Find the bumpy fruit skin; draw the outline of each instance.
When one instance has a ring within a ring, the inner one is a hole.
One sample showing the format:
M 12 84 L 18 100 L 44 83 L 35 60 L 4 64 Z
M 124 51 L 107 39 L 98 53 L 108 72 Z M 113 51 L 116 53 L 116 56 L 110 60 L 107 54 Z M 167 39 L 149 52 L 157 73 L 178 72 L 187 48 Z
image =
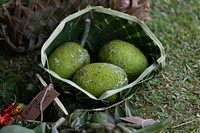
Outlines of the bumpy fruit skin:
M 144 54 L 136 47 L 134 45 L 124 41 L 120 40 L 113 40 L 103 45 L 98 54 L 98 57 L 100 61 L 107 62 L 118 66 L 125 70 L 128 76 L 128 79 L 131 81 L 137 78 L 148 66 L 148 62 Z
M 83 67 L 75 73 L 74 78 L 73 76 L 73 81 L 81 87 L 98 98 L 99 97 L 105 92 L 109 90 L 117 89 L 128 84 L 128 81 L 127 76 L 124 70 L 121 68 L 112 64 L 106 63 L 92 63 Z M 117 98 L 117 95 L 113 95 L 113 96 L 107 98 L 107 100 L 111 102 L 115 102 Z
M 83 66 L 90 63 L 90 58 L 89 54 L 86 49 L 82 48 L 78 43 L 72 42 L 68 42 L 64 44 L 55 49 L 50 55 L 48 59 L 49 66 L 49 70 L 50 69 L 55 72 L 60 76 L 64 78 L 71 78 L 74 73 Z

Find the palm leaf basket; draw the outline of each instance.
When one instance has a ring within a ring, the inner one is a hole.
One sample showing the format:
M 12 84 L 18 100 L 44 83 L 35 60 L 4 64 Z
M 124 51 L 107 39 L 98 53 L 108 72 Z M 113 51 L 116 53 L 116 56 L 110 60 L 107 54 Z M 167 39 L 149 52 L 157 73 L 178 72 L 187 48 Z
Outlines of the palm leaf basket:
M 52 76 L 64 82 L 87 95 L 90 99 L 99 100 L 103 100 L 108 97 L 126 90 L 132 91 L 136 85 L 141 83 L 145 81 L 149 75 L 153 74 L 157 68 L 162 68 L 165 64 L 165 56 L 164 49 L 161 43 L 149 29 L 144 22 L 140 20 L 133 16 L 117 11 L 97 6 L 92 7 L 88 7 L 71 15 L 65 18 L 57 27 L 51 35 L 44 44 L 41 50 L 41 64 L 44 69 Z M 114 39 L 118 39 L 126 41 L 136 45 L 145 55 L 147 57 L 149 64 L 148 68 L 134 81 L 123 87 L 113 90 L 108 91 L 103 94 L 99 97 L 96 97 L 89 93 L 69 79 L 62 78 L 54 72 L 48 69 L 48 55 L 57 47 L 65 42 L 74 41 L 80 44 L 82 35 L 84 30 L 84 20 L 90 16 L 91 21 L 91 25 L 89 33 L 84 47 L 88 50 L 94 61 L 100 47 L 107 42 Z M 121 96 L 121 100 L 130 97 L 134 93 L 129 93 L 131 94 L 125 96 Z M 131 21 L 133 23 L 128 23 Z
M 6 49 L 13 51 L 17 53 L 25 53 L 40 49 L 42 45 L 55 28 L 60 22 L 64 18 L 69 15 L 75 12 L 84 8 L 89 5 L 94 6 L 102 6 L 108 8 L 110 8 L 136 16 L 140 19 L 144 20 L 148 19 L 148 11 L 149 7 L 148 4 L 148 0 L 125 0 L 130 3 L 123 4 L 121 0 L 0 0 L 0 41 L 1 45 L 5 44 Z

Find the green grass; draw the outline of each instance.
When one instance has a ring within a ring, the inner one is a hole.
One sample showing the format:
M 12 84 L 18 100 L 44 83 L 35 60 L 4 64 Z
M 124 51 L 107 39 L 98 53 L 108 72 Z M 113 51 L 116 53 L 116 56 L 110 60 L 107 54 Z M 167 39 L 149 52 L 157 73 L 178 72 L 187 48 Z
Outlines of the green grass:
M 162 43 L 165 48 L 167 56 L 166 59 L 166 66 L 164 70 L 147 83 L 146 87 L 139 91 L 134 99 L 137 108 L 141 116 L 145 118 L 150 118 L 162 120 L 171 115 L 174 115 L 176 119 L 174 124 L 165 131 L 170 132 L 178 133 L 182 132 L 187 133 L 195 133 L 200 132 L 200 82 L 200 16 L 200 1 L 198 0 L 187 1 L 179 0 L 152 0 L 150 6 L 150 15 L 152 19 L 146 23 L 147 25 Z M 32 93 L 35 83 L 40 84 L 35 75 L 37 73 L 42 73 L 41 69 L 37 65 L 38 63 L 39 51 L 34 52 L 26 55 L 10 55 L 4 52 L 2 45 L 0 48 L 0 76 L 0 88 L 12 87 L 8 82 L 19 78 L 21 82 L 19 83 L 22 88 L 29 88 Z M 10 94 L 6 93 L 5 100 L 0 99 L 0 108 L 3 107 L 3 101 L 12 101 Z
M 140 91 L 137 95 L 136 100 L 136 104 L 139 108 L 139 112 L 145 117 L 152 117 L 156 119 L 163 119 L 170 115 L 175 115 L 176 119 L 175 124 L 167 131 L 176 132 L 200 132 L 199 114 L 200 114 L 200 41 L 200 1 L 196 0 L 191 1 L 171 0 L 165 0 L 161 1 L 157 0 L 151 1 L 151 10 L 150 12 L 152 19 L 146 23 L 148 26 L 161 42 L 165 48 L 167 56 L 166 59 L 166 68 L 158 75 L 147 84 L 146 88 Z

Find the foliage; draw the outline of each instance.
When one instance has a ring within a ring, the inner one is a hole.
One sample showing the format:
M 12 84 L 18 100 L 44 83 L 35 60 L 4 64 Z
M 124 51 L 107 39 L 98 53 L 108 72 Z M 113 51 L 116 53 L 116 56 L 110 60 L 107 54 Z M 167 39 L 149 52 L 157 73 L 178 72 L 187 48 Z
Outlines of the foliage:
M 128 100 L 123 104 L 122 104 L 110 109 L 108 109 L 105 111 L 84 110 L 77 110 L 73 113 L 72 113 L 67 117 L 67 121 L 64 125 L 64 129 L 60 131 L 61 133 L 76 132 L 81 132 L 85 131 L 90 132 L 101 132 L 114 133 L 112 132 L 125 133 L 129 132 L 131 133 L 133 132 L 138 133 L 155 132 L 162 131 L 166 128 L 170 126 L 173 122 L 174 121 L 172 117 L 167 118 L 164 120 L 160 122 L 152 119 L 143 119 L 139 117 L 137 117 L 138 114 L 135 108 L 133 103 Z
M 37 125 L 33 127 L 35 128 L 31 128 L 27 126 L 28 127 L 24 127 L 19 125 L 12 125 L 6 126 L 1 129 L 0 130 L 1 133 L 46 133 L 47 129 L 46 131 L 46 123 L 42 123 L 41 124 L 37 124 Z

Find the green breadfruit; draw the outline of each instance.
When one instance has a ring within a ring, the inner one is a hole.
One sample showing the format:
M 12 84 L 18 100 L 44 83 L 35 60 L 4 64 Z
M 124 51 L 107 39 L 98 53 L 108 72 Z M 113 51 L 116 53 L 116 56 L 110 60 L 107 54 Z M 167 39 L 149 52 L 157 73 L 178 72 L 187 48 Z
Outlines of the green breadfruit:
M 96 97 L 100 97 L 103 93 L 109 90 L 117 89 L 128 84 L 128 81 L 127 76 L 124 70 L 119 67 L 112 64 L 106 63 L 91 63 L 93 64 L 89 64 L 83 67 L 75 73 L 74 78 L 73 76 L 73 81 L 88 92 L 92 94 Z M 108 99 L 111 103 L 112 102 L 116 101 L 117 97 L 117 95 L 112 95 L 114 96 L 108 97 Z
M 148 62 L 144 54 L 136 47 L 134 45 L 124 41 L 120 40 L 113 40 L 103 45 L 98 54 L 98 57 L 100 61 L 107 62 L 118 66 L 125 70 L 126 74 L 127 72 L 128 78 L 129 80 L 133 80 L 137 78 L 148 66 Z
M 90 57 L 88 52 L 78 44 L 74 42 L 68 42 L 60 46 L 51 53 L 48 59 L 49 67 L 49 69 L 53 70 L 55 72 L 60 76 L 64 78 L 71 78 L 74 73 L 83 66 L 90 63 Z

